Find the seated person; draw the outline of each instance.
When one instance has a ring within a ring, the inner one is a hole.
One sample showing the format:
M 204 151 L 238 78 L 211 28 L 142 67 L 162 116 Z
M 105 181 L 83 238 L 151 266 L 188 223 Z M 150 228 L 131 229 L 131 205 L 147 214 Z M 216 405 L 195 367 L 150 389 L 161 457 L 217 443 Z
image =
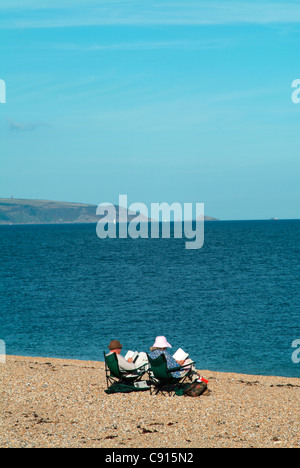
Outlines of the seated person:
M 150 350 L 151 351 L 149 356 L 153 359 L 157 358 L 158 357 L 162 354 L 164 354 L 166 358 L 167 364 L 168 369 L 177 368 L 175 367 L 181 366 L 185 363 L 181 361 L 179 362 L 178 362 L 174 359 L 172 355 L 167 351 L 167 348 L 171 348 L 173 347 L 169 344 L 164 336 L 158 336 Z M 180 371 L 172 372 L 172 376 L 176 378 L 180 378 L 183 375 L 182 372 L 186 373 L 186 370 L 182 370 L 184 371 Z
M 132 357 L 127 360 L 121 355 L 122 349 L 123 347 L 118 340 L 112 340 L 109 345 L 108 347 L 110 351 L 108 355 L 115 353 L 117 357 L 120 371 L 127 371 L 134 370 L 138 369 L 146 364 L 148 364 L 148 361 L 146 353 L 140 353 L 137 359 L 134 364 Z

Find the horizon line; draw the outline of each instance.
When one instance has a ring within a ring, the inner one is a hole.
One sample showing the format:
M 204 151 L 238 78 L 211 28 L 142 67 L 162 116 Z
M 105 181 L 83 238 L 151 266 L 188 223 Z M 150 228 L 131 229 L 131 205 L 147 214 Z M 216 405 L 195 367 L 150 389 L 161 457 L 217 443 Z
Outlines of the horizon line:
M 205 220 L 204 221 L 212 222 L 219 221 L 217 222 L 244 221 L 300 221 L 300 218 L 279 218 L 275 217 L 263 218 L 216 218 L 213 216 L 206 215 L 204 216 L 215 219 Z M 58 200 L 41 199 L 31 198 L 16 198 L 12 197 L 6 198 L 0 198 L 0 204 L 2 200 L 16 201 L 20 200 L 25 201 L 34 201 L 55 203 L 76 204 L 76 205 L 91 206 L 98 207 L 100 204 L 77 202 L 73 202 Z M 23 225 L 62 224 L 95 224 L 93 223 L 31 223 L 33 224 L 26 223 L 4 224 L 0 224 L 0 226 L 9 225 Z M 142 221 L 145 222 L 157 222 L 161 223 L 166 222 L 172 222 L 170 223 L 189 221 L 197 221 L 196 219 L 186 220 L 174 220 L 158 221 L 154 219 L 149 218 L 149 221 Z M 117 203 L 113 205 L 118 207 L 125 208 Z M 118 224 L 121 222 L 117 221 L 115 222 Z

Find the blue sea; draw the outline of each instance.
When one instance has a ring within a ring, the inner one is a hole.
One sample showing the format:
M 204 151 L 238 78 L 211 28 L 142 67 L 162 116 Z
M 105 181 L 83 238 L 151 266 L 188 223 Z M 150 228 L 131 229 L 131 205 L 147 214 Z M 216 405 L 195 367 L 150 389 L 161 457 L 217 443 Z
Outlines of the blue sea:
M 175 350 L 180 347 L 187 351 L 196 362 L 196 368 L 252 374 L 300 377 L 300 365 L 292 362 L 292 342 L 300 338 L 300 220 L 282 221 L 235 221 L 205 222 L 205 244 L 200 250 L 185 250 L 185 239 L 98 239 L 95 225 L 36 225 L 0 227 L 0 298 L 1 308 L 0 339 L 5 341 L 7 355 L 55 357 L 101 361 L 111 339 L 120 339 L 125 353 L 128 349 L 146 351 L 152 346 L 157 335 L 165 335 Z

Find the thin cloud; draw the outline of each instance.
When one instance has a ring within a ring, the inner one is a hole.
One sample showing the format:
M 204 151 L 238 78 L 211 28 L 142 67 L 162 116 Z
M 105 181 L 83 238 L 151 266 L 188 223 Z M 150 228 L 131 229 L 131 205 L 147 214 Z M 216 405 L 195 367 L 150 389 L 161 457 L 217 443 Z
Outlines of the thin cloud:
M 2 18 L 0 24 L 1 28 L 57 28 L 104 25 L 130 25 L 134 26 L 169 25 L 205 25 L 238 24 L 294 24 L 300 22 L 300 7 L 299 2 L 291 1 L 287 2 L 275 1 L 255 1 L 251 2 L 231 1 L 185 1 L 150 1 L 145 2 L 133 0 L 123 1 L 85 1 L 76 0 L 72 3 L 68 0 L 62 0 L 59 5 L 56 0 L 51 7 L 40 7 L 40 2 L 31 0 L 29 8 L 23 9 L 20 1 L 14 0 L 12 8 L 7 1 L 2 2 L 0 9 Z M 16 9 L 19 4 L 21 9 Z
M 46 125 L 48 126 L 48 124 L 38 123 L 23 123 L 10 120 L 8 120 L 8 126 L 10 131 L 21 132 L 28 132 L 36 130 L 38 127 Z
M 53 47 L 63 50 L 70 51 L 88 52 L 107 51 L 120 51 L 151 50 L 164 49 L 169 50 L 173 49 L 178 50 L 202 50 L 224 48 L 231 45 L 232 41 L 228 39 L 214 39 L 210 40 L 197 41 L 181 40 L 155 41 L 121 42 L 123 43 L 107 44 L 95 44 L 87 45 L 72 43 L 65 43 L 57 44 Z

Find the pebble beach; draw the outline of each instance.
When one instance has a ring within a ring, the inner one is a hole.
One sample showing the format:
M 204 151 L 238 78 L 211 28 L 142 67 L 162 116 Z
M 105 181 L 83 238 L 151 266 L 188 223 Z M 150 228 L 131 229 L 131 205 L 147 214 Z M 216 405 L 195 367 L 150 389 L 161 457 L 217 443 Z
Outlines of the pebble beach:
M 296 378 L 246 375 L 199 370 L 199 374 L 209 380 L 208 391 L 205 395 L 196 398 L 177 396 L 150 395 L 150 391 L 125 394 L 105 394 L 106 382 L 103 362 L 69 360 L 46 358 L 7 356 L 5 364 L 0 364 L 0 390 L 1 396 L 0 448 L 89 448 L 93 447 L 116 448 L 300 448 L 300 379 Z

